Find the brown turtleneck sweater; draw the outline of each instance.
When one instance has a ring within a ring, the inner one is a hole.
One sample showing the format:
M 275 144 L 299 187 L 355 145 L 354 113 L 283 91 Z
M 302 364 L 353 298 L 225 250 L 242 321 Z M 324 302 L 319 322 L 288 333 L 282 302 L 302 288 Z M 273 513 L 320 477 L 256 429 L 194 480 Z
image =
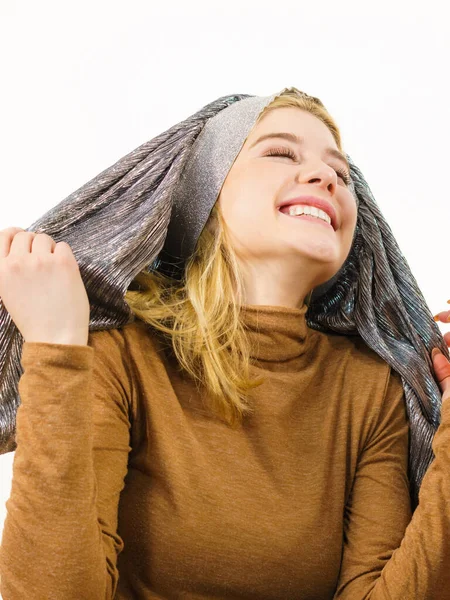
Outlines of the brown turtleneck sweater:
M 23 374 L 19 383 L 21 402 L 17 415 L 17 446 L 0 556 L 2 600 L 111 600 L 187 599 L 324 600 L 429 600 L 450 598 L 450 435 L 450 402 L 443 405 L 442 424 L 432 443 L 436 456 L 423 481 L 419 506 L 411 518 L 407 473 L 409 431 L 400 377 L 359 338 L 326 334 L 307 328 L 303 309 L 247 306 L 244 316 L 254 347 L 252 376 L 265 375 L 268 381 L 250 393 L 255 412 L 235 431 L 205 410 L 194 383 L 181 373 L 146 324 L 138 320 L 120 329 L 91 332 L 88 346 L 24 343 L 22 358 Z

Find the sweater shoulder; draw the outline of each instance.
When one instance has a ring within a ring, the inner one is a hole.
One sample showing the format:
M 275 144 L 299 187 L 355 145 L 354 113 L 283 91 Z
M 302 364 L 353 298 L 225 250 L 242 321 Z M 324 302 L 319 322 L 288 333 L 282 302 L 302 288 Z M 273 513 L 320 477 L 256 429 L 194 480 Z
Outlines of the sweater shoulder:
M 333 334 L 317 332 L 319 336 L 319 344 L 322 349 L 322 356 L 327 357 L 334 366 L 335 371 L 342 376 L 342 384 L 349 393 L 353 393 L 356 397 L 361 398 L 362 389 L 366 391 L 365 396 L 372 403 L 376 405 L 382 404 L 388 390 L 401 394 L 403 387 L 401 377 L 398 372 L 393 369 L 390 364 L 366 343 L 360 335 L 349 335 Z
M 366 343 L 360 335 L 344 335 L 331 333 L 319 333 L 319 337 L 326 338 L 321 340 L 322 345 L 324 343 L 329 347 L 329 351 L 339 353 L 340 359 L 348 363 L 348 367 L 352 366 L 354 370 L 363 369 L 365 373 L 373 372 L 382 375 L 388 376 L 391 369 L 390 365 L 374 350 Z

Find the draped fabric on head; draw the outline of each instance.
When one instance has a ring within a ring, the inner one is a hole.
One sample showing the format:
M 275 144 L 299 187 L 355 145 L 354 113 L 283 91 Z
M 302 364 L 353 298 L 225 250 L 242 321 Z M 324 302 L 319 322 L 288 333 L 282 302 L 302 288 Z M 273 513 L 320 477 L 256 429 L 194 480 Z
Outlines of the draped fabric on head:
M 286 88 L 279 93 L 265 97 L 238 94 L 222 97 L 207 105 L 190 117 L 132 151 L 74 192 L 30 226 L 27 231 L 49 234 L 56 242 L 64 241 L 69 244 L 77 261 L 90 302 L 90 331 L 120 327 L 136 319 L 123 298 L 132 280 L 143 270 L 156 270 L 181 278 L 186 260 L 191 256 L 228 172 L 261 112 L 273 99 L 288 90 L 307 96 L 295 88 Z M 415 510 L 423 476 L 434 458 L 431 443 L 440 421 L 441 394 L 433 374 L 430 352 L 435 345 L 448 357 L 448 349 L 406 261 L 361 172 L 347 154 L 352 181 L 350 187 L 358 206 L 358 218 L 351 250 L 341 270 L 330 280 L 314 290 L 306 316 L 309 327 L 325 332 L 359 336 L 402 377 L 410 429 L 409 475 L 412 506 Z M 23 339 L 0 300 L 0 454 L 16 450 L 15 429 L 17 409 L 20 403 L 18 383 L 23 371 L 20 363 Z

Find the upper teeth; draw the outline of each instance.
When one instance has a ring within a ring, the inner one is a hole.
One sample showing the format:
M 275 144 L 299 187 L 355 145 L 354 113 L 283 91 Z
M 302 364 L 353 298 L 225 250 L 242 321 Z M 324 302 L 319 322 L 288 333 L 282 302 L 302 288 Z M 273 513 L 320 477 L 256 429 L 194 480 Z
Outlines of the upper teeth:
M 330 224 L 331 224 L 331 219 L 329 215 L 322 210 L 312 206 L 306 205 L 290 205 L 287 214 L 294 216 L 304 214 L 311 215 L 320 218 Z

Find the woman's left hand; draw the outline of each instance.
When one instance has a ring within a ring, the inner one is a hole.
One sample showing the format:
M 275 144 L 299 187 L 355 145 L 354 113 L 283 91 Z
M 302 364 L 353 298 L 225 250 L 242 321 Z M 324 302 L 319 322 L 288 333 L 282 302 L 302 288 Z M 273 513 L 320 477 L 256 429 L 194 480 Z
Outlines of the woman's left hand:
M 433 351 L 432 356 L 432 360 L 435 373 L 437 379 L 441 390 L 443 394 L 442 401 L 443 402 L 450 399 L 450 363 L 444 355 L 440 351 L 435 353 Z M 445 323 L 450 323 L 450 309 L 439 313 L 434 317 L 435 321 L 439 321 Z M 450 347 L 450 332 L 446 332 L 443 337 L 447 345 Z M 450 305 L 450 300 L 448 302 Z

